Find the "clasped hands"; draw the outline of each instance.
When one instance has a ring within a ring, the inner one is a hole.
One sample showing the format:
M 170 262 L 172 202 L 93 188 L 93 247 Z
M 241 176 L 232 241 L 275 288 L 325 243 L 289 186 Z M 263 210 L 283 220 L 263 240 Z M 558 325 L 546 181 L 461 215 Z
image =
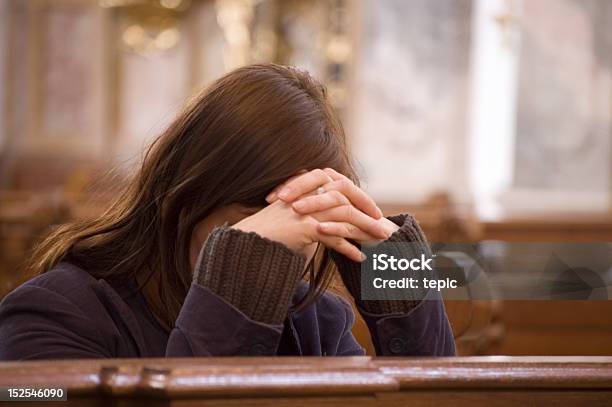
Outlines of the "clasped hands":
M 330 168 L 314 170 L 296 175 L 274 189 L 266 198 L 269 205 L 252 215 L 233 225 L 234 228 L 248 232 L 255 232 L 268 239 L 280 242 L 299 254 L 307 256 L 307 251 L 314 244 L 319 243 L 344 255 L 354 261 L 361 262 L 364 258 L 363 254 L 350 240 L 362 243 L 371 243 L 386 240 L 398 229 L 397 225 L 385 218 L 373 199 L 345 176 Z

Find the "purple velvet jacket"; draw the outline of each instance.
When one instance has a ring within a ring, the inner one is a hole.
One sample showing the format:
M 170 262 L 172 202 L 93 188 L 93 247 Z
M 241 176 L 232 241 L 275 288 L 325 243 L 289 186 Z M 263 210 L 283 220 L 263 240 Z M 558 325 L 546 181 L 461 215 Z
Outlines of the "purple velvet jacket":
M 54 269 L 27 282 L 9 294 L 0 305 L 0 360 L 89 358 L 185 357 L 190 356 L 285 355 L 324 356 L 361 355 L 365 353 L 351 333 L 354 317 L 351 307 L 345 300 L 331 293 L 326 293 L 310 306 L 299 312 L 290 314 L 283 325 L 268 325 L 251 320 L 237 309 L 206 288 L 195 283 L 191 286 L 174 328 L 169 333 L 162 328 L 150 312 L 142 294 L 133 294 L 129 287 L 115 287 L 103 280 L 97 280 L 84 270 L 67 263 L 60 263 Z M 451 329 L 440 298 L 423 301 L 406 315 L 370 315 L 360 310 L 371 332 L 377 355 L 392 355 L 439 356 L 454 355 L 455 347 Z M 307 287 L 304 283 L 297 288 L 296 296 L 302 296 Z

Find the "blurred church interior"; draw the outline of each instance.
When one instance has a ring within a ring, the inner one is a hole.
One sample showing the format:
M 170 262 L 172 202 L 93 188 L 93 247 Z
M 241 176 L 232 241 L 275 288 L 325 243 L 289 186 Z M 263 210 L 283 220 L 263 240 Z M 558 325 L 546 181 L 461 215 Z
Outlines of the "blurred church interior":
M 401 210 L 414 212 L 432 242 L 471 242 L 480 246 L 492 241 L 499 250 L 488 253 L 501 263 L 512 261 L 504 245 L 516 242 L 612 242 L 612 3 L 607 0 L 25 0 L 1 0 L 0 15 L 0 298 L 21 282 L 23 263 L 35 242 L 53 226 L 77 218 L 95 217 L 110 202 L 117 179 L 126 178 L 142 157 L 143 148 L 167 125 L 189 96 L 229 70 L 245 64 L 268 61 L 302 67 L 324 82 L 344 124 L 366 189 L 388 214 Z M 612 355 L 612 302 L 588 300 L 558 301 L 503 300 L 496 299 L 446 302 L 461 355 Z M 365 327 L 359 322 L 354 333 L 371 350 Z M 505 268 L 510 278 L 526 271 L 518 266 Z M 612 286 L 612 265 L 602 279 Z

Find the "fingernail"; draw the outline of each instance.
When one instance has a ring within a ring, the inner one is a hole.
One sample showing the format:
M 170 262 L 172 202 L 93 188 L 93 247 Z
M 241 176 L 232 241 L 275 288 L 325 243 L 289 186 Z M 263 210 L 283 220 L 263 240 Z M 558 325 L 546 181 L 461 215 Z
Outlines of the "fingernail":
M 302 201 L 296 201 L 298 202 L 294 202 L 292 206 L 297 210 L 300 211 L 306 209 L 306 203 Z
M 327 222 L 323 222 L 319 224 L 320 228 L 324 229 L 325 230 L 329 230 L 331 228 L 331 224 Z
M 378 206 L 377 208 L 378 216 L 379 218 L 383 217 L 383 213 L 381 209 Z
M 361 253 L 361 261 L 365 261 L 367 258 L 367 257 L 362 251 Z
M 266 198 L 265 198 L 268 203 L 272 203 L 277 197 L 277 193 L 274 191 L 273 191 L 267 195 Z
M 289 198 L 291 191 L 289 188 L 284 188 L 278 193 L 278 197 L 283 200 Z

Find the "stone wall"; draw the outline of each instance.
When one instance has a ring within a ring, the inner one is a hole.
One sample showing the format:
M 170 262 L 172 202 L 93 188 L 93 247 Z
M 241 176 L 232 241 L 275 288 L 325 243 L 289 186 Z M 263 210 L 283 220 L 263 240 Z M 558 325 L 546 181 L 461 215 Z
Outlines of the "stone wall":
M 539 0 L 524 2 L 522 44 L 520 59 L 518 112 L 515 159 L 515 187 L 520 188 L 599 192 L 605 192 L 611 190 L 612 152 L 611 114 L 612 108 L 612 3 L 605 0 Z
M 364 0 L 360 2 L 362 24 L 357 55 L 351 130 L 353 144 L 361 165 L 368 190 L 378 199 L 387 202 L 417 201 L 438 190 L 462 191 L 466 187 L 464 146 L 466 131 L 467 86 L 469 64 L 471 0 L 414 0 L 408 1 L 398 0 L 370 1 Z

